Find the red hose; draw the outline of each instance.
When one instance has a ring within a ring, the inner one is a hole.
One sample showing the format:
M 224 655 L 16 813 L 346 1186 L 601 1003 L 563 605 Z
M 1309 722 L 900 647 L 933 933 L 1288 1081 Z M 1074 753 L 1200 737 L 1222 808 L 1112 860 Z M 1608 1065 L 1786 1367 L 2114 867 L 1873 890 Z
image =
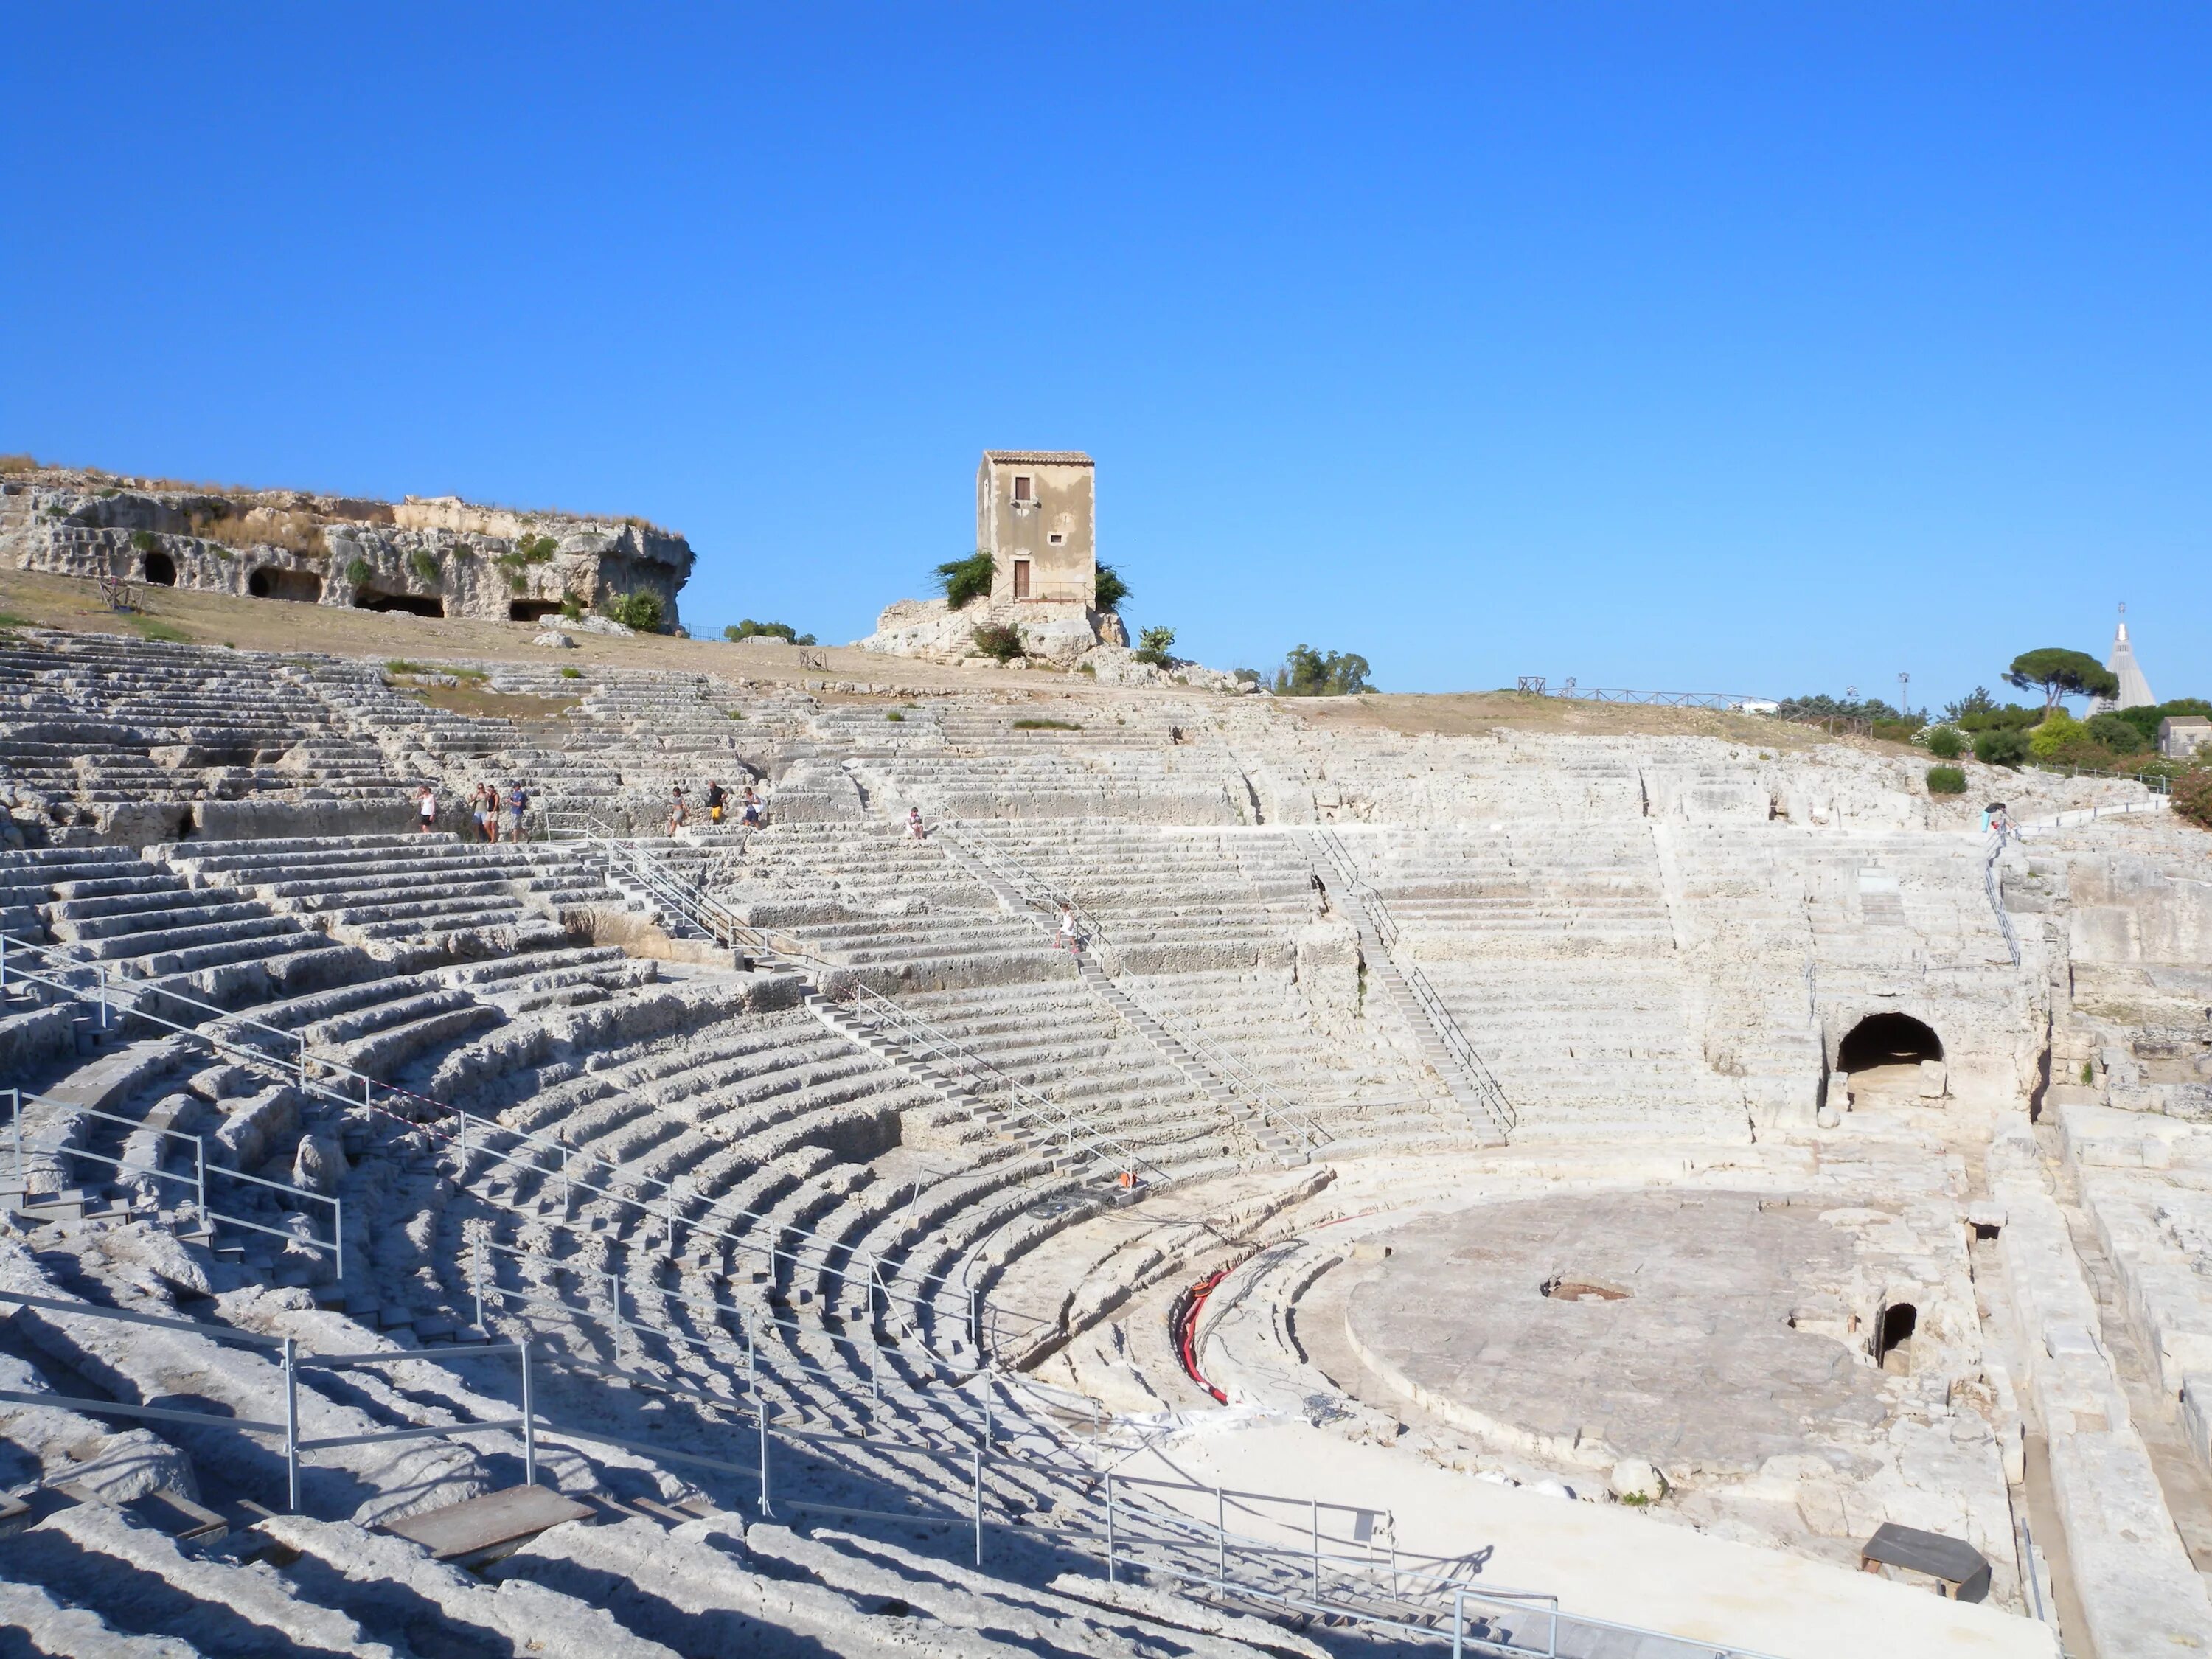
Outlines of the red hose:
M 1196 1327 L 1208 1297 L 1230 1270 L 1224 1267 L 1203 1277 L 1182 1294 L 1173 1316 L 1173 1333 L 1178 1358 L 1188 1376 L 1219 1402 L 1227 1404 L 1225 1394 L 1205 1377 L 1199 1369 L 1195 1349 Z

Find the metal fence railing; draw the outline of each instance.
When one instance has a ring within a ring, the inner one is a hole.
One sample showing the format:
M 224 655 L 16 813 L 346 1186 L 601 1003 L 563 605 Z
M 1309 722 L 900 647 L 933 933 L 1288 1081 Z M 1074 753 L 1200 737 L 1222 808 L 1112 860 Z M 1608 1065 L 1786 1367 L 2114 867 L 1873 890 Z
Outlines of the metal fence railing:
M 1517 1127 L 1517 1113 L 1492 1072 L 1469 1040 L 1455 1018 L 1408 951 L 1402 957 L 1398 954 L 1399 928 L 1379 890 L 1366 881 L 1335 831 L 1324 827 L 1306 831 L 1335 872 L 1347 897 L 1372 927 L 1391 964 L 1418 1004 L 1500 1135 L 1510 1135 Z
M 1029 918 L 1046 933 L 1053 931 L 1052 915 L 1065 908 L 1073 918 L 1083 948 L 1112 979 L 1116 990 L 1158 1024 L 1271 1127 L 1288 1135 L 1310 1152 L 1328 1144 L 1331 1138 L 1305 1109 L 1192 1023 L 1133 989 L 1127 957 L 1097 919 L 1064 890 L 1056 888 L 964 823 L 940 825 L 936 831 L 1022 901 Z
M 1390 1509 L 1127 1473 L 1127 1449 L 1095 1440 L 1074 1448 L 995 1410 L 994 1377 L 980 1377 L 960 1434 L 938 1441 L 882 1431 L 857 1435 L 801 1428 L 777 1419 L 758 1386 L 748 1386 L 752 1407 L 727 1432 L 750 1442 L 750 1462 L 569 1425 L 538 1406 L 535 1379 L 546 1368 L 728 1412 L 732 1398 L 697 1395 L 643 1374 L 544 1352 L 528 1341 L 333 1355 L 302 1352 L 297 1340 L 1 1288 L 0 1301 L 48 1316 L 163 1329 L 259 1352 L 275 1362 L 282 1418 L 260 1419 L 40 1390 L 0 1390 L 0 1401 L 276 1439 L 283 1449 L 286 1511 L 302 1510 L 302 1470 L 319 1452 L 417 1439 L 499 1436 L 520 1445 L 526 1485 L 538 1485 L 541 1447 L 549 1443 L 616 1449 L 647 1459 L 714 1470 L 755 1483 L 754 1505 L 763 1520 L 787 1511 L 958 1528 L 971 1537 L 974 1565 L 984 1565 L 988 1533 L 1017 1527 L 1024 1539 L 1048 1538 L 1097 1559 L 1108 1581 L 1155 1580 L 1179 1592 L 1277 1618 L 1313 1620 L 1430 1645 L 1513 1659 L 1587 1659 L 1630 1649 L 1656 1659 L 1773 1659 L 1773 1656 L 1562 1611 L 1557 1595 L 1474 1583 L 1480 1556 L 1443 1557 L 1402 1551 Z M 301 1432 L 300 1380 L 318 1372 L 509 1358 L 519 1364 L 519 1409 L 513 1414 L 309 1437 Z M 773 1471 L 776 1443 L 838 1459 L 839 1471 L 906 1500 L 897 1510 L 827 1504 L 778 1495 Z M 993 1470 L 1060 1483 L 1069 1500 L 1044 1513 L 999 1519 L 985 1502 Z M 956 1511 L 945 1486 L 920 1495 L 887 1472 L 893 1455 L 956 1468 L 965 1476 L 965 1501 Z
M 59 1176 L 66 1176 L 67 1160 L 83 1160 L 106 1166 L 117 1180 L 130 1176 L 190 1188 L 193 1211 L 202 1226 L 219 1224 L 274 1237 L 332 1259 L 334 1274 L 343 1279 L 345 1268 L 342 1199 L 208 1162 L 203 1137 L 171 1129 L 152 1127 L 138 1121 L 10 1086 L 0 1091 L 7 1097 L 15 1190 L 30 1202 L 31 1160 L 52 1163 Z M 118 1127 L 130 1135 L 153 1135 L 160 1144 L 188 1152 L 193 1164 L 190 1175 L 163 1168 L 160 1158 L 141 1165 L 77 1145 L 25 1146 L 25 1104 L 49 1107 L 62 1120 L 87 1120 Z M 218 1183 L 234 1182 L 280 1194 L 303 1213 L 320 1206 L 328 1209 L 330 1236 L 326 1240 L 269 1224 L 211 1205 L 208 1196 L 210 1176 Z

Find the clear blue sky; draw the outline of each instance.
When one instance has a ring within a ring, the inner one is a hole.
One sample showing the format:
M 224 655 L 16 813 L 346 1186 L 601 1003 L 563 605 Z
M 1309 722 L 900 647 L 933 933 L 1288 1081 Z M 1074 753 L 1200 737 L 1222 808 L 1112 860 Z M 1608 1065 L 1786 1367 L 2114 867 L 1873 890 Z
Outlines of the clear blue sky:
M 686 531 L 701 556 L 684 609 L 696 629 L 752 615 L 845 641 L 972 543 L 972 471 L 985 446 L 1084 447 L 1098 458 L 1102 548 L 1134 587 L 1133 622 L 1170 623 L 1201 661 L 1269 666 L 1294 642 L 1364 652 L 1388 689 L 1489 688 L 1529 672 L 1626 687 L 1893 693 L 1899 669 L 1938 702 L 2044 643 L 2104 651 L 2121 598 L 2158 694 L 2211 693 L 2212 12 L 2201 6 L 1521 6 L 532 8 L 23 6 L 11 13 L 0 82 L 9 199 L 0 249 L 0 448 L 173 476 L 642 513 Z

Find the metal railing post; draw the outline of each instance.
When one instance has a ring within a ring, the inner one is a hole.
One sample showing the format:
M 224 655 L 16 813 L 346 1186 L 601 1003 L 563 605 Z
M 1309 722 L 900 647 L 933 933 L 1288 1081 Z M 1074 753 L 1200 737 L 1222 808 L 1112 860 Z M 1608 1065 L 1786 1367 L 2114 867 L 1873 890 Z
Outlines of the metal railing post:
M 212 1225 L 207 1201 L 204 1138 L 196 1135 L 192 1138 L 195 1157 L 195 1188 L 198 1218 L 201 1226 L 211 1232 Z M 20 1144 L 18 1150 L 20 1164 Z
M 1116 1582 L 1115 1547 L 1115 1507 L 1113 1470 L 1109 1468 L 1105 1473 L 1106 1518 L 1106 1561 L 1107 1577 L 1109 1583 Z
M 537 1464 L 534 1415 L 533 1383 L 529 1340 L 526 1337 L 517 1340 L 521 1379 L 521 1404 L 526 1472 L 526 1484 L 534 1486 L 537 1482 Z
M 296 1514 L 300 1509 L 299 1451 L 296 1349 L 295 1339 L 287 1336 L 283 1341 L 283 1354 L 285 1451 L 287 1488 L 287 1512 Z
M 107 971 L 106 963 L 98 963 L 99 1003 L 99 1029 L 104 1033 L 110 1029 Z
M 1215 1488 L 1217 1504 L 1216 1533 L 1217 1552 L 1217 1589 L 1224 1595 L 1226 1588 L 1226 1551 L 1225 1504 L 1222 1488 L 1217 1485 Z
M 759 1504 L 763 1518 L 773 1516 L 770 1492 L 770 1438 L 767 1419 L 765 1396 L 756 1391 L 756 1401 L 759 1437 Z
M 343 1246 L 343 1197 L 334 1195 L 331 1200 L 333 1209 L 334 1272 L 336 1279 L 342 1283 L 345 1276 Z
M 978 1568 L 983 1564 L 983 1496 L 982 1476 L 984 1455 L 984 1443 L 979 1438 L 974 1451 L 973 1521 L 974 1528 L 974 1562 Z
M 10 1100 L 10 1129 L 15 1179 L 19 1193 L 27 1194 L 27 1182 L 24 1168 L 24 1158 L 21 1137 L 21 1092 L 20 1087 L 10 1087 L 8 1091 Z
M 1317 1600 L 1321 1595 L 1321 1564 L 1318 1528 L 1318 1498 L 1310 1499 L 1310 1506 L 1312 1582 L 1313 1592 Z
M 489 1335 L 485 1317 L 483 1290 L 483 1247 L 482 1235 L 480 1231 L 471 1243 L 471 1283 L 475 1308 L 475 1322 L 478 1329 Z

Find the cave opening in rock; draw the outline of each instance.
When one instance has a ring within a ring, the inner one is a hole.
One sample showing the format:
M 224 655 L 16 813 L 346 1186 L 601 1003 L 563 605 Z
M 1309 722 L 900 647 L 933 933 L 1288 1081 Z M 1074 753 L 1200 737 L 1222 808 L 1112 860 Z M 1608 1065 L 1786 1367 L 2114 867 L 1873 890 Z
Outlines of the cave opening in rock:
M 510 600 L 509 611 L 510 620 L 520 622 L 537 622 L 549 617 L 559 614 L 562 609 L 562 601 L 556 599 L 518 599 Z
M 177 574 L 173 559 L 167 553 L 159 550 L 147 553 L 143 560 L 144 580 L 148 584 L 172 586 L 176 586 Z
M 400 611 L 428 617 L 440 618 L 446 615 L 443 602 L 441 598 L 410 594 L 363 592 L 357 594 L 354 601 L 354 608 L 381 612 Z
M 1914 1304 L 1901 1302 L 1883 1307 L 1875 1336 L 1874 1358 L 1882 1370 L 1897 1374 L 1910 1374 L 1911 1342 L 1917 1328 L 1917 1308 Z
M 248 589 L 250 596 L 298 602 L 316 603 L 321 599 L 322 579 L 312 572 L 290 570 L 277 567 L 260 567 L 249 575 Z

